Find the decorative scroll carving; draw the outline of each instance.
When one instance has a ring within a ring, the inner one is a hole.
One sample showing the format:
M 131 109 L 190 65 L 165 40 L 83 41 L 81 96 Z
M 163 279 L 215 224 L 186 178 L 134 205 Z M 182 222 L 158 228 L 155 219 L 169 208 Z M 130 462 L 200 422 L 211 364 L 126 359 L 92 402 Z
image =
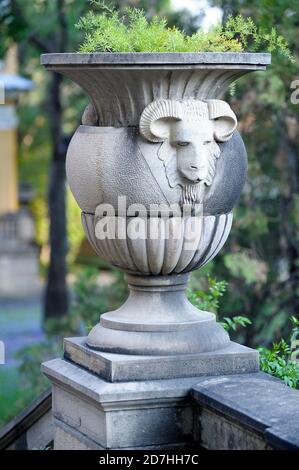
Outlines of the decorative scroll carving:
M 98 125 L 98 116 L 95 108 L 93 104 L 91 103 L 89 103 L 85 108 L 85 109 L 82 116 L 82 125 L 93 126 Z

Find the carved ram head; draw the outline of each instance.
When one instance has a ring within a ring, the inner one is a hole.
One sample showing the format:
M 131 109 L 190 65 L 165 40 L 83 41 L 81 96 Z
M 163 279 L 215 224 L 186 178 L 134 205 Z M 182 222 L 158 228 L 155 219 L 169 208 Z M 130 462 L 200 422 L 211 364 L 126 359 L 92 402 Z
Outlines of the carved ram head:
M 144 110 L 140 119 L 140 132 L 144 138 L 153 143 L 162 143 L 158 152 L 159 159 L 163 161 L 168 182 L 171 187 L 179 185 L 183 188 L 182 203 L 198 203 L 202 196 L 204 186 L 210 186 L 214 179 L 216 168 L 216 162 L 220 155 L 220 149 L 217 143 L 229 140 L 237 126 L 237 120 L 234 113 L 226 102 L 219 100 L 209 100 L 205 101 L 193 100 L 178 101 L 165 99 L 152 102 Z

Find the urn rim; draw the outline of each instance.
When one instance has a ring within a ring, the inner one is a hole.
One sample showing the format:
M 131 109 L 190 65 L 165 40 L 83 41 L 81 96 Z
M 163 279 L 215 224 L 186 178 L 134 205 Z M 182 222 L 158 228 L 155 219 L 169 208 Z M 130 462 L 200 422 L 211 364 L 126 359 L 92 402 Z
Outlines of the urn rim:
M 105 68 L 108 67 L 130 67 L 145 68 L 158 66 L 185 67 L 216 67 L 235 68 L 251 70 L 265 70 L 267 65 L 271 64 L 271 54 L 266 52 L 259 53 L 243 52 L 128 52 L 106 52 L 84 53 L 77 52 L 73 53 L 53 53 L 41 55 L 41 64 L 47 68 L 56 68 L 68 66 Z

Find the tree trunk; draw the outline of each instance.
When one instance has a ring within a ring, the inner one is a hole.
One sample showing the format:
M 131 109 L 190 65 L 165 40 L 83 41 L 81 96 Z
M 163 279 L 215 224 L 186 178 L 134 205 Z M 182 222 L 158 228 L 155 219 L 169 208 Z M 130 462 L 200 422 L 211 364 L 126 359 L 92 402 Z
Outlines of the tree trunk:
M 53 154 L 50 168 L 49 189 L 49 208 L 50 230 L 49 234 L 50 254 L 50 261 L 45 298 L 44 319 L 55 318 L 59 318 L 65 315 L 68 310 L 68 293 L 66 279 L 67 268 L 66 265 L 67 243 L 66 214 L 65 170 L 65 160 L 66 148 L 61 129 L 62 114 L 61 97 L 61 86 L 62 78 L 59 74 L 54 74 L 52 80 L 50 91 L 50 100 L 49 104 L 51 132 L 53 144 Z
M 52 160 L 50 166 L 49 189 L 48 202 L 49 200 L 49 209 L 50 229 L 49 233 L 50 257 L 44 307 L 44 320 L 55 318 L 60 318 L 67 314 L 69 303 L 67 283 L 66 279 L 67 271 L 66 254 L 67 256 L 67 236 L 66 203 L 65 174 L 65 159 L 67 147 L 66 140 L 63 135 L 62 128 L 62 110 L 61 95 L 62 75 L 54 73 L 50 87 L 49 102 L 51 136 L 53 144 L 53 151 Z M 56 0 L 59 27 L 56 38 L 57 48 L 60 52 L 64 52 L 68 42 L 68 35 L 64 4 L 64 0 Z

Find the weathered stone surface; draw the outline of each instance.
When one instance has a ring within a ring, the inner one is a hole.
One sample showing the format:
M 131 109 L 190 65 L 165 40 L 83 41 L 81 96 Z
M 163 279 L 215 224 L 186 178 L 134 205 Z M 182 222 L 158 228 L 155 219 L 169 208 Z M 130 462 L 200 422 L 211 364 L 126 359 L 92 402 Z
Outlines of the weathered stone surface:
M 89 241 L 98 255 L 117 267 L 133 274 L 157 276 L 179 274 L 199 268 L 215 257 L 224 245 L 230 232 L 233 217 L 232 213 L 216 215 L 204 216 L 199 223 L 200 227 L 196 233 L 190 229 L 190 221 L 179 218 L 165 219 L 158 217 L 139 217 L 147 232 L 158 230 L 164 234 L 170 232 L 171 236 L 167 239 L 163 237 L 155 239 L 146 238 L 138 242 L 130 240 L 129 232 L 133 221 L 131 217 L 111 217 L 107 223 L 108 230 L 118 229 L 122 223 L 125 227 L 125 238 L 120 237 L 100 239 L 96 237 L 96 224 L 100 221 L 92 214 L 82 212 L 82 223 Z M 188 249 L 188 243 L 194 239 L 194 249 Z M 183 235 L 176 239 L 173 235 L 178 231 Z M 193 218 L 194 225 L 197 221 Z
M 249 433 L 253 433 L 265 442 L 265 446 L 284 449 L 290 448 L 299 449 L 299 391 L 289 388 L 281 381 L 263 373 L 247 374 L 235 376 L 220 376 L 216 378 L 201 378 L 193 389 L 192 394 L 201 410 L 210 410 L 210 412 L 222 415 L 221 420 L 225 419 Z M 200 429 L 199 442 L 203 442 L 207 448 L 218 448 L 219 442 L 218 437 L 213 436 L 211 430 L 214 426 L 206 418 L 202 420 L 199 413 Z M 248 448 L 242 436 L 238 439 L 235 432 L 223 431 L 215 414 L 214 421 L 218 423 L 214 431 L 231 434 L 231 438 L 226 437 L 227 448 Z
M 51 406 L 51 393 L 49 389 L 44 392 L 18 415 L 3 427 L 0 430 L 0 450 L 23 450 L 44 449 L 50 446 L 54 438 L 54 433 Z
M 138 131 L 134 128 L 125 128 L 103 127 L 82 125 L 78 128 L 71 141 L 68 153 L 67 169 L 75 199 L 86 217 L 95 213 L 97 205 L 103 202 L 110 204 L 115 208 L 116 215 L 124 216 L 124 213 L 119 213 L 118 196 L 120 194 L 125 197 L 124 203 L 125 209 L 137 201 L 149 211 L 150 205 L 163 203 L 167 205 L 179 202 L 180 198 L 180 187 L 169 187 L 163 165 L 156 155 L 157 145 L 149 145 L 138 137 Z M 214 180 L 215 184 L 206 188 L 205 203 L 203 207 L 203 215 L 211 216 L 219 214 L 229 214 L 232 210 L 242 189 L 246 175 L 247 157 L 245 148 L 240 133 L 236 130 L 229 141 L 219 144 L 221 155 L 217 162 L 217 170 Z M 107 178 L 100 178 L 104 173 Z M 113 152 L 111 146 L 113 140 Z
M 59 53 L 43 54 L 41 57 L 41 64 L 45 66 L 74 65 L 87 65 L 94 64 L 107 65 L 111 64 L 116 65 L 121 65 L 129 66 L 133 64 L 140 64 L 141 66 L 145 64 L 179 65 L 183 66 L 189 64 L 193 65 L 204 64 L 225 65 L 223 64 L 238 65 L 242 65 L 265 66 L 271 64 L 271 55 L 268 53 L 247 53 L 227 52 L 223 53 L 219 52 L 201 52 L 197 53 L 189 52 L 165 52 L 161 53 L 153 52 L 150 53 L 147 52 L 143 53 Z
M 200 310 L 193 306 L 184 293 L 188 277 L 187 273 L 170 276 L 126 276 L 129 284 L 130 294 L 127 300 L 119 309 L 102 314 L 100 318 L 100 323 L 93 327 L 88 336 L 86 341 L 89 347 L 102 351 L 120 354 L 155 356 L 172 356 L 180 354 L 191 354 L 219 350 L 229 345 L 229 336 L 220 324 L 216 322 L 216 316 L 212 313 Z
M 75 429 L 56 419 L 55 420 L 55 446 L 54 450 L 105 450 L 105 448 L 100 446 L 86 436 L 79 432 Z M 149 451 L 154 450 L 156 451 L 160 449 L 163 450 L 167 449 L 170 450 L 180 450 L 192 447 L 189 441 L 185 442 L 181 442 L 172 444 L 153 445 L 145 445 L 138 447 L 126 447 L 125 450 L 147 450 Z M 125 448 L 115 447 L 110 450 L 123 450 Z
M 232 140 L 237 124 L 237 119 L 229 104 L 218 98 L 227 86 L 238 77 L 257 68 L 265 68 L 270 56 L 256 56 L 256 63 L 252 56 L 217 54 L 146 54 L 78 55 L 64 55 L 43 57 L 43 64 L 68 76 L 81 85 L 91 98 L 93 114 L 91 122 L 85 111 L 83 118 L 85 124 L 99 124 L 81 126 L 75 134 L 69 146 L 66 167 L 70 187 L 84 213 L 82 219 L 85 232 L 90 242 L 100 256 L 128 273 L 144 277 L 140 286 L 130 281 L 130 298 L 119 310 L 102 315 L 101 322 L 92 329 L 86 341 L 90 347 L 106 352 L 145 355 L 170 355 L 200 353 L 222 349 L 229 344 L 228 334 L 215 322 L 215 317 L 207 312 L 198 312 L 187 300 L 178 284 L 179 275 L 200 267 L 210 261 L 220 250 L 228 237 L 232 220 L 231 211 L 241 191 L 246 176 L 246 152 L 240 138 L 236 137 L 232 146 L 225 150 L 225 144 Z M 130 215 L 127 211 L 129 203 L 125 202 L 124 212 L 125 232 L 119 235 L 120 213 L 119 198 L 130 198 Z M 169 208 L 167 217 L 152 214 L 151 202 Z M 136 228 L 131 226 L 135 222 L 144 226 L 144 235 L 135 236 Z M 163 65 L 157 66 L 163 57 L 164 63 L 170 60 L 171 73 Z M 150 288 L 144 278 L 152 276 L 156 285 Z M 186 206 L 194 213 L 191 217 L 181 213 Z M 139 209 L 142 202 L 145 212 L 141 221 Z M 179 214 L 172 214 L 172 205 L 179 209 Z M 168 286 L 163 285 L 164 276 L 168 276 Z M 98 228 L 107 223 L 107 230 L 102 231 Z M 109 217 L 103 216 L 109 204 Z M 127 60 L 126 65 L 120 65 L 118 60 Z M 74 59 L 76 66 L 69 67 Z
M 77 83 L 84 89 L 88 96 L 92 96 L 101 126 L 133 126 L 138 124 L 141 113 L 147 104 L 158 98 L 174 99 L 205 99 L 222 97 L 229 84 L 246 73 L 257 70 L 264 70 L 271 60 L 271 54 L 230 53 L 98 53 L 90 54 L 67 53 L 63 54 L 46 54 L 41 56 L 41 63 L 49 70 L 60 72 Z
M 50 410 L 42 417 L 32 426 L 30 428 L 27 432 L 27 449 L 33 449 L 40 450 L 44 449 L 46 445 L 52 442 L 54 433 L 53 430 L 52 415 L 52 411 Z
M 53 413 L 55 420 L 55 426 L 63 430 L 56 433 L 55 448 L 77 448 L 150 449 L 184 447 L 190 445 L 212 449 L 254 450 L 271 449 L 299 449 L 298 432 L 299 421 L 298 410 L 299 392 L 291 389 L 278 380 L 263 373 L 242 374 L 232 376 L 200 377 L 166 380 L 152 380 L 140 382 L 109 383 L 76 365 L 63 360 L 56 359 L 43 364 L 43 371 L 53 382 Z
M 210 411 L 208 408 L 203 408 L 194 412 L 194 420 L 198 422 L 200 440 L 194 436 L 196 441 L 199 442 L 202 447 L 210 450 L 265 450 L 269 448 L 265 440 L 263 435 L 252 431 L 250 428 L 243 426 L 237 421 L 218 413 Z
M 53 383 L 53 417 L 104 448 L 139 448 L 145 446 L 171 445 L 190 442 L 192 438 L 192 413 L 188 393 L 197 379 L 190 379 L 162 380 L 141 382 L 109 383 L 101 379 L 77 366 L 62 360 L 53 360 L 43 364 L 43 370 Z M 62 444 L 55 442 L 56 449 Z
M 84 111 L 82 123 L 70 142 L 66 162 L 66 172 L 71 189 L 83 212 L 82 219 L 85 232 L 91 244 L 99 255 L 132 276 L 129 282 L 131 293 L 126 303 L 116 311 L 103 314 L 100 323 L 93 328 L 87 338 L 88 347 L 115 354 L 159 355 L 197 354 L 219 350 L 229 345 L 229 336 L 209 312 L 198 312 L 185 297 L 180 282 L 181 276 L 206 264 L 215 257 L 226 241 L 231 228 L 232 210 L 240 194 L 245 181 L 247 160 L 244 145 L 236 130 L 237 118 L 229 104 L 221 99 L 228 86 L 244 74 L 257 70 L 264 70 L 270 62 L 270 54 L 226 53 L 119 53 L 69 54 L 43 54 L 42 63 L 47 69 L 61 73 L 79 84 L 93 102 Z M 147 284 L 146 278 L 155 281 L 154 287 Z M 128 198 L 123 207 L 119 208 L 120 200 Z M 135 282 L 138 276 L 143 283 Z
M 104 448 L 100 446 L 86 436 L 60 421 L 55 419 L 54 423 L 55 431 L 54 446 L 54 450 L 103 450 Z
M 142 356 L 126 355 L 106 353 L 94 350 L 86 346 L 86 338 L 69 338 L 64 340 L 64 353 L 66 358 L 105 379 L 111 382 L 138 381 L 160 379 L 170 379 L 182 377 L 193 377 L 205 375 L 237 374 L 242 373 L 256 372 L 259 370 L 258 355 L 257 351 L 232 342 L 226 348 L 210 353 L 205 353 L 189 355 L 163 356 Z

